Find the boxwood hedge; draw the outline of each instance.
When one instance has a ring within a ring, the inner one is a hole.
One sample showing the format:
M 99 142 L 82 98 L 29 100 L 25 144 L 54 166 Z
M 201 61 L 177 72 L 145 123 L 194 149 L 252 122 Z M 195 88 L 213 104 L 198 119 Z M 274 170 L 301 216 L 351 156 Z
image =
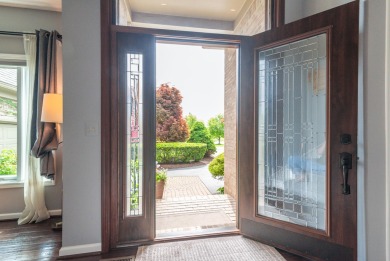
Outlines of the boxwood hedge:
M 207 145 L 203 143 L 193 143 L 175 142 L 170 143 L 156 143 L 156 158 L 157 162 L 162 164 L 167 163 L 188 163 L 194 161 L 198 161 L 202 159 L 205 155 L 207 150 Z
M 224 176 L 224 153 L 221 153 L 221 154 L 214 158 L 210 163 L 208 168 L 214 179 L 222 180 Z

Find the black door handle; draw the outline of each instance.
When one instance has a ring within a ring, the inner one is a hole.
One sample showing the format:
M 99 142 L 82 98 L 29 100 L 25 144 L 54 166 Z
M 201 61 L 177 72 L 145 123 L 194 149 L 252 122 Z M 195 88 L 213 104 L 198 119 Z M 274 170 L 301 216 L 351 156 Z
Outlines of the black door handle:
M 348 170 L 351 169 L 352 169 L 352 154 L 345 152 L 344 152 L 340 154 L 340 167 L 342 170 L 343 178 L 343 182 L 342 187 L 343 187 L 342 192 L 345 196 L 346 195 L 350 194 L 350 186 L 348 183 Z

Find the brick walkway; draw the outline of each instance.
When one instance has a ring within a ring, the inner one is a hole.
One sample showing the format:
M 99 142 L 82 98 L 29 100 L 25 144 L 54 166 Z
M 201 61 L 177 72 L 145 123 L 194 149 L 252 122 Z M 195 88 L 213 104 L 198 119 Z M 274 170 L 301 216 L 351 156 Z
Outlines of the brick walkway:
M 163 199 L 156 199 L 156 229 L 157 234 L 185 231 L 190 231 L 223 227 L 234 227 L 236 224 L 236 204 L 233 198 L 228 195 L 211 195 L 199 177 L 168 177 L 167 182 L 165 186 Z
M 164 190 L 163 199 L 175 198 L 190 197 L 200 195 L 209 195 L 211 194 L 206 187 L 202 182 L 199 177 L 194 177 L 191 176 L 187 177 L 168 177 Z

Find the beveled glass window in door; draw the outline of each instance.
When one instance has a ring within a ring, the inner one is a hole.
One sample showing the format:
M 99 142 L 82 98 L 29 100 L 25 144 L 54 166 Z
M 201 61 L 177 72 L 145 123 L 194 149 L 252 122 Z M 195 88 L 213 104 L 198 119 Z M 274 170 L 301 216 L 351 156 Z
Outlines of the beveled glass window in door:
M 142 215 L 143 185 L 143 175 L 142 152 L 143 137 L 142 126 L 142 86 L 143 88 L 142 79 L 143 75 L 142 71 L 143 65 L 143 55 L 138 53 L 129 53 L 127 56 L 127 69 L 126 112 L 127 116 L 126 131 L 127 154 L 126 161 L 126 212 L 127 216 L 138 216 Z
M 258 204 L 257 214 L 319 230 L 326 230 L 327 204 L 326 132 L 327 104 L 327 36 L 326 33 L 269 49 L 257 51 L 259 76 L 258 93 Z

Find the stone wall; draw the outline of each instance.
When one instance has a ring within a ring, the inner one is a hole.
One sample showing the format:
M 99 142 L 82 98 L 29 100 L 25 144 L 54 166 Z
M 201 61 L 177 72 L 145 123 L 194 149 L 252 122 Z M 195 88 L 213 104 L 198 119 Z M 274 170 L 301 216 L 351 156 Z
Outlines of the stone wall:
M 237 201 L 237 165 L 236 161 L 237 141 L 236 136 L 237 126 L 236 127 L 237 118 L 237 50 L 232 48 L 225 48 L 225 69 L 224 112 L 225 131 L 224 140 L 224 155 L 225 153 L 224 180 L 225 193 L 231 196 Z M 266 24 L 266 0 L 254 0 L 251 4 L 246 7 L 246 10 L 241 17 L 236 23 L 234 33 L 240 35 L 253 35 L 264 31 Z

